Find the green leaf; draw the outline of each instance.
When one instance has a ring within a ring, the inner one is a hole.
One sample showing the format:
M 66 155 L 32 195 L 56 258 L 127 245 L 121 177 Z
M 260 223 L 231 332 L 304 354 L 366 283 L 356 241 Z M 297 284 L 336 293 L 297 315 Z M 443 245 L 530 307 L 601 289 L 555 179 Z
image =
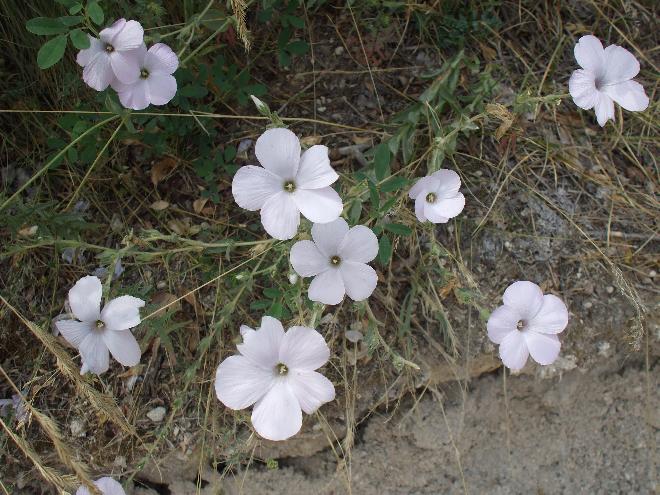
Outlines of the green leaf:
M 302 40 L 296 40 L 289 43 L 286 48 L 291 54 L 296 55 L 302 55 L 306 53 L 309 49 L 308 43 Z
M 101 25 L 104 20 L 104 14 L 103 10 L 100 6 L 97 1 L 92 1 L 87 4 L 86 11 L 87 14 L 93 22 L 97 25 Z
M 397 235 L 407 236 L 411 235 L 412 231 L 410 228 L 404 225 L 395 223 L 389 223 L 384 225 L 385 229 Z
M 86 33 L 84 33 L 81 29 L 77 29 L 70 32 L 69 35 L 70 38 L 74 47 L 80 50 L 86 49 L 90 47 L 90 42 L 89 38 Z
M 375 170 L 375 174 L 378 181 L 381 181 L 390 174 L 390 166 L 391 154 L 387 144 L 385 143 L 380 143 L 375 149 L 374 160 Z
M 392 246 L 389 238 L 387 234 L 383 234 L 379 241 L 379 246 L 378 259 L 381 264 L 386 265 L 389 261 L 391 257 L 392 253 Z
M 380 205 L 380 201 L 378 191 L 376 187 L 373 183 L 369 181 L 368 183 L 370 198 L 371 205 L 374 210 L 379 210 Z
M 390 192 L 395 191 L 406 185 L 408 182 L 407 180 L 401 177 L 392 177 L 382 184 L 380 188 L 382 192 Z
M 47 69 L 55 64 L 63 57 L 67 42 L 67 37 L 64 35 L 60 35 L 45 43 L 40 49 L 37 55 L 37 60 L 38 66 L 42 69 Z
M 72 8 L 75 5 L 79 3 L 75 0 L 56 0 L 56 2 L 68 9 Z
M 37 35 L 48 35 L 65 33 L 67 30 L 66 26 L 58 19 L 41 17 L 31 19 L 26 22 L 26 29 L 30 32 Z
M 80 23 L 84 20 L 84 16 L 63 16 L 58 18 L 59 21 L 66 26 L 70 27 L 76 25 Z
M 82 10 L 83 9 L 83 5 L 80 3 L 74 3 L 68 10 L 70 15 L 76 14 Z

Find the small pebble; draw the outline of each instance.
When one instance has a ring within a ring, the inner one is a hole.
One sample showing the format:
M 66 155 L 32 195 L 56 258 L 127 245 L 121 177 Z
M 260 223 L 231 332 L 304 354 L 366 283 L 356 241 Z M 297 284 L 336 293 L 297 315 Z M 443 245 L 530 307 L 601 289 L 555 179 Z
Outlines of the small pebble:
M 147 413 L 147 416 L 151 421 L 156 422 L 161 422 L 165 416 L 166 412 L 166 411 L 165 407 L 160 406 L 153 409 Z
M 360 331 L 354 330 L 347 330 L 345 334 L 347 339 L 351 342 L 356 343 L 363 339 L 363 335 Z
M 156 286 L 157 289 L 161 290 L 166 288 L 167 287 L 167 283 L 164 281 L 159 281 Z
M 339 46 L 335 48 L 334 53 L 337 56 L 342 55 L 344 52 L 344 48 L 343 46 Z
M 606 291 L 609 295 L 610 294 L 614 293 L 614 287 L 610 286 L 608 286 L 606 287 Z
M 650 276 L 648 277 L 655 278 L 657 276 L 657 272 L 655 270 L 651 270 L 648 275 Z
M 586 301 L 583 305 L 584 309 L 588 309 L 592 308 L 593 304 L 591 301 Z

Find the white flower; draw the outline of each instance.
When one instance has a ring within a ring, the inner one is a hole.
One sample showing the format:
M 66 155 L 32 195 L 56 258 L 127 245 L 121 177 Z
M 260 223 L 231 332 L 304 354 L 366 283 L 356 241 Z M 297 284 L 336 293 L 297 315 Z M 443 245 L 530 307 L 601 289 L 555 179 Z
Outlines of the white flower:
M 136 80 L 140 74 L 140 70 L 136 56 L 136 50 L 142 46 L 144 30 L 138 22 L 133 20 L 127 21 L 123 18 L 118 20 L 111 26 L 102 30 L 99 34 L 100 40 L 88 35 L 90 40 L 90 47 L 79 52 L 76 59 L 77 63 L 84 68 L 83 73 L 83 81 L 98 92 L 104 90 L 111 84 L 115 78 L 124 83 L 130 83 Z
M 600 41 L 594 36 L 588 35 L 580 38 L 574 49 L 574 54 L 578 63 L 582 68 L 573 72 L 569 81 L 569 91 L 576 105 L 581 108 L 587 110 L 594 108 L 600 127 L 604 126 L 609 119 L 615 120 L 614 107 L 614 101 L 628 111 L 643 111 L 649 106 L 649 99 L 641 85 L 631 79 L 639 73 L 640 65 L 634 55 L 624 48 L 617 45 L 611 45 L 604 49 Z
M 568 311 L 562 300 L 553 295 L 544 295 L 538 285 L 527 281 L 518 281 L 509 286 L 504 293 L 503 298 L 504 305 L 497 308 L 491 315 L 487 323 L 488 335 L 491 341 L 500 345 L 499 353 L 504 365 L 513 370 L 519 370 L 523 368 L 530 353 L 535 361 L 542 365 L 547 365 L 554 362 L 560 352 L 560 343 L 557 334 L 563 331 L 568 323 Z
M 136 50 L 136 58 L 140 70 L 139 77 L 129 84 L 124 83 L 119 80 L 113 81 L 112 86 L 118 94 L 121 103 L 124 107 L 136 110 L 142 110 L 151 104 L 156 105 L 163 105 L 169 102 L 175 96 L 177 89 L 177 81 L 172 75 L 177 69 L 179 62 L 177 55 L 166 44 L 156 43 L 147 50 L 145 44 Z
M 256 155 L 262 167 L 249 165 L 240 168 L 234 177 L 232 184 L 232 193 L 239 207 L 252 211 L 261 210 L 261 219 L 265 229 L 272 237 L 283 240 L 290 239 L 296 235 L 301 213 L 312 222 L 321 223 L 331 222 L 339 217 L 344 206 L 337 192 L 330 185 L 338 179 L 338 175 L 331 167 L 326 146 L 314 145 L 302 154 L 300 142 L 294 133 L 284 127 L 266 130 L 258 139 L 255 148 Z
M 362 301 L 372 294 L 377 284 L 377 275 L 374 269 L 366 264 L 374 259 L 378 253 L 378 241 L 372 230 L 365 226 L 360 225 L 350 228 L 344 219 L 339 218 L 333 222 L 324 224 L 314 224 L 311 230 L 313 241 L 307 240 L 296 242 L 291 250 L 290 261 L 295 271 L 302 277 L 314 276 L 309 288 L 308 296 L 311 300 L 332 305 L 339 304 L 346 294 L 355 301 Z
M 134 366 L 139 363 L 141 355 L 140 348 L 130 329 L 140 324 L 139 308 L 144 306 L 145 302 L 138 298 L 126 295 L 114 299 L 107 303 L 101 312 L 102 287 L 100 280 L 94 276 L 86 276 L 81 279 L 70 289 L 68 299 L 71 310 L 76 319 L 63 319 L 54 322 L 55 326 L 69 343 L 79 350 L 82 360 L 81 375 L 89 371 L 98 375 L 109 369 L 109 351 L 119 363 L 125 366 Z
M 94 484 L 99 490 L 103 495 L 126 495 L 125 491 L 120 483 L 109 477 L 103 477 L 93 482 Z M 77 490 L 75 495 L 91 495 L 91 493 L 87 487 L 81 486 Z
M 266 316 L 261 320 L 261 327 L 255 330 L 244 325 L 240 328 L 244 343 L 237 346 L 240 354 L 228 357 L 219 366 L 216 373 L 215 388 L 218 399 L 226 406 L 234 410 L 244 409 L 254 404 L 251 421 L 258 434 L 267 440 L 284 440 L 296 434 L 302 426 L 302 411 L 310 415 L 323 404 L 333 400 L 335 396 L 334 386 L 329 380 L 315 370 L 325 364 L 329 359 L 330 351 L 323 337 L 316 330 L 301 326 L 293 326 L 285 333 L 279 320 Z
M 446 169 L 440 169 L 432 174 L 418 180 L 409 192 L 409 197 L 415 200 L 415 213 L 420 222 L 429 221 L 433 223 L 447 223 L 449 219 L 454 217 L 461 213 L 465 205 L 465 199 L 462 193 L 458 192 L 461 184 L 460 177 L 456 172 Z

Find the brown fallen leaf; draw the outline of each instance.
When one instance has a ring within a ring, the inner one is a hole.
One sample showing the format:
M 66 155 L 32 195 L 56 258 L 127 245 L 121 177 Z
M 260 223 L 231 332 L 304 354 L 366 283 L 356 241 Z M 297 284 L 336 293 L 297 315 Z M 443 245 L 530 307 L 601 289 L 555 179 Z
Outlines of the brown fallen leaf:
M 319 135 L 310 135 L 312 136 L 307 136 L 300 139 L 300 142 L 303 147 L 308 147 L 319 144 L 321 141 L 321 136 Z
M 205 206 L 208 201 L 208 198 L 197 198 L 193 203 L 193 207 L 194 211 L 198 214 L 201 213 Z
M 150 205 L 150 208 L 156 211 L 161 211 L 169 207 L 169 202 L 163 200 L 159 200 L 157 201 L 156 201 Z
M 176 159 L 172 157 L 167 156 L 157 161 L 152 165 L 151 172 L 151 180 L 154 186 L 156 186 L 172 172 L 176 168 L 178 164 Z

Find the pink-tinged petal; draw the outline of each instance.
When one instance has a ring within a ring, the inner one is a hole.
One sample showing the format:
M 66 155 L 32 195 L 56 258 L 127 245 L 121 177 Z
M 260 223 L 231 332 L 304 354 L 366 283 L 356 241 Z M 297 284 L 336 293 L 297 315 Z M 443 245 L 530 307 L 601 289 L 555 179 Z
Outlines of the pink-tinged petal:
M 130 330 L 117 331 L 111 330 L 107 330 L 101 333 L 105 344 L 112 355 L 118 362 L 124 366 L 131 367 L 136 365 L 140 362 L 141 352 L 139 345 L 134 336 Z
M 504 365 L 514 371 L 517 371 L 523 368 L 528 358 L 529 353 L 525 339 L 522 333 L 518 331 L 511 332 L 505 336 L 500 344 L 499 351 L 500 357 Z
M 315 223 L 327 223 L 336 220 L 342 212 L 343 208 L 342 200 L 336 191 L 330 187 L 306 190 L 304 189 L 298 189 L 291 195 L 295 202 L 300 212 L 309 220 Z
M 150 103 L 154 105 L 165 105 L 173 99 L 177 90 L 177 83 L 175 78 L 171 75 L 159 74 L 150 74 L 146 81 L 148 86 L 150 99 Z
M 73 346 L 78 349 L 83 339 L 95 328 L 94 323 L 90 321 L 80 322 L 73 320 L 60 320 L 55 322 L 55 326 L 64 338 Z
M 261 326 L 254 332 L 243 335 L 243 343 L 236 346 L 238 351 L 250 361 L 253 365 L 273 373 L 274 368 L 278 362 L 281 343 L 284 337 L 284 330 L 280 321 L 275 318 L 268 316 L 264 316 L 261 321 Z
M 124 490 L 121 484 L 115 480 L 106 476 L 94 481 L 94 485 L 100 490 L 103 495 L 126 495 Z M 85 486 L 81 486 L 76 492 L 76 495 L 91 495 L 91 493 Z
M 87 371 L 96 374 L 101 374 L 108 370 L 109 366 L 109 352 L 104 340 L 99 332 L 92 332 L 85 337 L 80 344 L 79 350 L 82 360 L 83 366 L 82 375 Z
M 116 51 L 128 51 L 137 49 L 143 44 L 144 30 L 140 23 L 134 20 L 131 20 L 126 22 L 126 23 L 120 31 L 115 34 L 111 43 Z
M 460 188 L 461 184 L 460 176 L 455 171 L 447 169 L 441 169 L 432 174 L 432 177 L 439 182 L 439 184 L 435 192 L 439 198 L 454 198 L 457 194 Z
M 90 43 L 90 47 L 86 49 L 80 50 L 76 57 L 76 61 L 79 66 L 85 67 L 91 60 L 95 56 L 100 53 L 104 53 L 104 45 L 99 39 L 95 38 L 88 34 L 88 36 Z
M 598 99 L 598 95 L 599 93 L 595 86 L 595 78 L 593 73 L 581 69 L 574 71 L 569 80 L 569 92 L 571 95 L 575 104 L 582 109 L 588 110 L 594 107 Z
M 635 81 L 628 81 L 603 87 L 602 91 L 613 100 L 626 110 L 631 111 L 642 111 L 647 109 L 649 104 L 649 98 L 646 94 L 642 85 Z
M 527 331 L 523 333 L 529 353 L 534 360 L 541 365 L 548 365 L 554 362 L 559 354 L 561 345 L 557 335 L 543 334 L 531 331 Z
M 107 303 L 101 312 L 101 319 L 104 323 L 107 330 L 120 331 L 132 328 L 140 324 L 140 318 L 139 309 L 145 305 L 145 301 L 129 295 L 125 295 L 116 298 Z
M 531 320 L 539 311 L 543 303 L 543 293 L 539 286 L 529 281 L 517 281 L 509 286 L 505 291 L 503 297 L 504 305 L 508 306 L 516 310 L 521 320 L 524 320 L 525 324 Z
M 99 319 L 102 294 L 102 286 L 100 280 L 94 276 L 85 276 L 76 282 L 76 284 L 69 290 L 68 299 L 73 315 L 79 320 L 86 322 L 95 322 Z
M 351 228 L 345 236 L 339 247 L 339 256 L 344 261 L 350 261 L 364 263 L 370 262 L 377 256 L 379 248 L 378 243 L 378 239 L 371 229 L 363 225 L 359 225 Z
M 91 58 L 84 68 L 83 73 L 83 81 L 92 88 L 98 91 L 103 91 L 108 87 L 115 77 L 113 70 L 111 66 L 110 57 L 106 52 L 101 52 Z
M 423 223 L 427 221 L 427 219 L 424 212 L 425 208 L 426 200 L 424 195 L 419 195 L 415 200 L 415 213 L 418 220 Z M 445 222 L 440 222 L 445 224 L 447 220 L 446 218 Z
M 296 397 L 286 381 L 282 380 L 276 382 L 264 397 L 257 402 L 252 412 L 251 421 L 257 433 L 262 437 L 268 440 L 277 441 L 286 440 L 299 432 L 302 425 L 302 410 Z
M 122 52 L 114 50 L 109 56 L 113 73 L 119 81 L 125 84 L 130 84 L 136 82 L 140 79 L 140 66 L 136 56 L 130 52 Z
M 239 331 L 241 335 L 245 340 L 246 336 L 247 335 L 252 333 L 256 331 L 250 327 L 246 325 L 241 325 L 239 329 Z
M 537 314 L 527 323 L 526 327 L 528 330 L 546 334 L 556 334 L 562 332 L 568 324 L 569 317 L 567 307 L 561 299 L 553 295 L 549 294 L 543 296 L 543 302 Z
M 340 245 L 349 231 L 348 223 L 342 217 L 327 223 L 316 223 L 312 226 L 311 233 L 315 243 L 320 252 L 325 255 L 327 259 L 338 254 Z
M 139 79 L 131 84 L 124 84 L 119 81 L 115 80 L 112 85 L 117 92 L 122 106 L 135 110 L 142 110 L 148 107 L 150 102 L 149 93 L 149 89 L 147 81 L 143 79 Z
M 517 331 L 517 325 L 521 318 L 518 313 L 514 308 L 504 305 L 499 307 L 491 313 L 487 323 L 487 330 L 489 339 L 494 343 L 500 344 L 505 337 L 512 331 Z
M 349 297 L 355 301 L 361 301 L 366 299 L 372 294 L 376 287 L 378 279 L 376 272 L 371 266 L 363 263 L 348 261 L 341 261 L 340 269 L 346 293 Z
M 218 399 L 227 407 L 234 410 L 244 409 L 255 403 L 265 395 L 273 384 L 275 379 L 274 369 L 268 370 L 254 365 L 244 356 L 239 355 L 226 358 L 217 368 L 215 382 L 215 389 Z
M 300 215 L 299 210 L 291 194 L 286 192 L 279 192 L 266 200 L 261 209 L 261 220 L 266 232 L 274 238 L 281 240 L 291 239 L 296 235 L 300 221 Z
M 170 47 L 162 43 L 156 43 L 150 47 L 144 59 L 144 67 L 148 70 L 150 74 L 169 75 L 173 74 L 178 69 L 179 61 L 177 55 Z
M 591 71 L 598 76 L 604 72 L 604 63 L 605 59 L 604 50 L 601 42 L 595 36 L 587 35 L 580 38 L 574 49 L 574 54 L 577 62 L 583 69 Z
M 439 185 L 438 180 L 432 176 L 427 176 L 418 180 L 413 187 L 409 190 L 409 197 L 414 200 L 422 195 L 425 196 L 428 192 L 435 191 Z
M 258 138 L 255 147 L 255 153 L 261 165 L 266 169 L 285 180 L 293 180 L 296 176 L 299 165 L 301 149 L 300 143 L 296 135 L 290 130 L 283 128 L 274 128 L 266 131 Z
M 284 363 L 291 370 L 308 371 L 312 371 L 322 366 L 328 361 L 330 354 L 330 350 L 322 335 L 314 329 L 302 326 L 293 326 L 285 334 L 281 344 L 279 355 L 279 362 Z
M 321 253 L 314 242 L 307 240 L 295 242 L 290 253 L 290 261 L 296 273 L 303 277 L 314 276 L 330 268 L 329 258 Z
M 639 62 L 633 54 L 623 47 L 616 45 L 610 45 L 604 50 L 605 62 L 605 71 L 601 78 L 602 85 L 607 85 L 619 83 L 627 81 L 635 77 L 640 72 L 640 66 Z
M 315 371 L 297 371 L 289 372 L 289 384 L 303 411 L 308 414 L 312 414 L 323 404 L 334 400 L 335 396 L 335 390 L 333 384 L 326 377 Z
M 332 268 L 314 277 L 309 287 L 308 296 L 310 300 L 330 305 L 334 305 L 338 304 L 344 299 L 345 291 L 344 283 L 340 271 L 336 268 Z
M 598 99 L 595 105 L 595 110 L 598 124 L 602 127 L 604 127 L 608 120 L 615 120 L 614 103 L 612 99 L 607 95 L 601 92 L 598 95 Z
M 448 219 L 456 216 L 461 213 L 465 205 L 465 198 L 462 193 L 458 193 L 455 197 L 447 199 L 436 199 L 433 203 L 425 202 L 424 209 L 424 216 L 430 221 L 434 223 L 446 223 Z
M 125 27 L 127 22 L 124 18 L 121 18 L 116 21 L 109 27 L 105 28 L 99 32 L 99 36 L 101 40 L 104 44 L 108 44 L 113 45 L 114 37 Z
M 268 199 L 283 191 L 283 183 L 281 178 L 268 171 L 261 167 L 250 165 L 239 168 L 234 177 L 232 183 L 232 193 L 236 202 L 240 207 L 250 211 L 260 210 Z
M 322 145 L 314 145 L 304 152 L 301 157 L 299 167 L 295 181 L 298 187 L 304 189 L 317 189 L 329 186 L 336 181 L 339 177 L 330 164 L 327 147 Z

